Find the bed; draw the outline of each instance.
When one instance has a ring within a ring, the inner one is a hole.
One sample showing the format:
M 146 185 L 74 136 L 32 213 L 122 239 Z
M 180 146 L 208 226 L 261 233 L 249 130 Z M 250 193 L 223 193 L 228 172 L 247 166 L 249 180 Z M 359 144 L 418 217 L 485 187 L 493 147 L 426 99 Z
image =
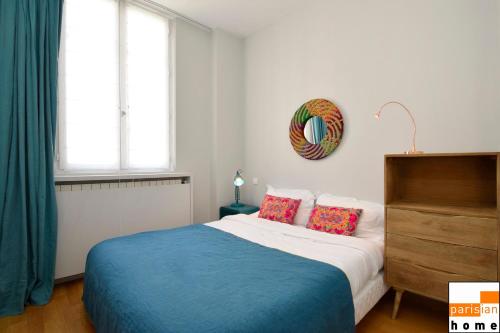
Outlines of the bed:
M 354 332 L 355 326 L 388 290 L 383 281 L 383 242 L 374 239 L 332 235 L 291 225 L 260 219 L 255 215 L 230 215 L 219 221 L 170 230 L 149 232 L 107 240 L 97 245 L 89 252 L 86 265 L 83 301 L 97 332 Z

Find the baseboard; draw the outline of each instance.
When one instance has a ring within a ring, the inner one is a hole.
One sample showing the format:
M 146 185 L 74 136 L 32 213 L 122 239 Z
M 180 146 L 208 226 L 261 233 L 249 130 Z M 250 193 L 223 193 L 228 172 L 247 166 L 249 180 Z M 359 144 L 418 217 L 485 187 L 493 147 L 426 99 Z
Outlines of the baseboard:
M 73 275 L 66 277 L 60 278 L 55 280 L 55 284 L 61 284 L 67 282 L 73 281 L 75 280 L 82 279 L 84 275 L 84 273 L 80 273 L 80 274 Z

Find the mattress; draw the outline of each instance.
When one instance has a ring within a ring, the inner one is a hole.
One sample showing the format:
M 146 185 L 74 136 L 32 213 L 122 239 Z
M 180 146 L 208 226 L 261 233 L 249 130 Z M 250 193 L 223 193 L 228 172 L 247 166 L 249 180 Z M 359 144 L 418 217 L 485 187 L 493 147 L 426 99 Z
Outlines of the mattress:
M 266 220 L 258 218 L 257 214 L 247 215 L 237 215 L 227 216 L 221 220 L 205 224 L 253 242 L 293 254 L 333 265 L 344 271 L 350 283 L 355 311 L 355 323 L 357 324 L 390 288 L 384 283 L 383 274 L 383 255 L 384 247 L 378 237 L 372 239 L 327 234 L 301 227 Z
M 360 238 L 333 235 L 244 215 L 234 215 L 215 222 L 170 230 L 160 230 L 111 239 L 94 246 L 88 255 L 84 281 L 84 304 L 97 332 L 220 332 L 353 332 L 354 327 L 387 290 L 380 272 L 383 264 L 383 245 L 378 242 Z
M 389 286 L 385 284 L 384 279 L 384 272 L 380 271 L 374 278 L 370 279 L 360 291 L 355 296 L 353 300 L 355 312 L 355 324 L 357 325 L 364 317 L 377 303 L 388 290 Z
M 333 235 L 287 224 L 270 221 L 252 216 L 240 214 L 226 217 L 219 221 L 211 222 L 205 225 L 227 232 L 244 239 L 261 245 L 329 264 L 339 268 L 345 273 L 350 283 L 353 299 L 370 280 L 375 278 L 383 267 L 383 254 L 384 248 L 382 243 L 368 239 L 349 236 Z
M 267 333 L 337 332 L 347 333 L 354 332 L 355 324 L 354 305 L 349 281 L 345 273 L 337 267 L 258 244 L 206 225 L 193 225 L 177 229 L 148 232 L 106 240 L 93 247 L 88 255 L 84 280 L 83 302 L 97 333 L 147 333 L 214 332 Z

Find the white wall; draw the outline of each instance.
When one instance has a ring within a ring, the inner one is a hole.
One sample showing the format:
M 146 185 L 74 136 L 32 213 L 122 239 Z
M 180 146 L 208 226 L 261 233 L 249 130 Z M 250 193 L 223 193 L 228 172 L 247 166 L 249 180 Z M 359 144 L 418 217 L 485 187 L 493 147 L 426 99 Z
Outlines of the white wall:
M 242 39 L 218 30 L 206 31 L 178 19 L 176 29 L 176 129 L 177 171 L 193 173 L 194 183 L 194 223 L 201 223 L 218 219 L 218 207 L 230 203 L 233 197 L 232 179 L 236 170 L 243 167 L 244 115 L 244 43 Z
M 234 201 L 234 188 L 232 184 L 235 171 L 243 167 L 244 155 L 243 149 L 244 135 L 244 110 L 245 106 L 244 89 L 244 41 L 240 38 L 216 29 L 213 33 L 213 63 L 214 115 L 212 120 L 214 135 L 213 176 L 214 194 L 212 198 L 213 216 L 218 217 L 218 207 Z
M 383 157 L 384 153 L 401 152 L 408 149 L 410 128 L 405 114 L 395 107 L 385 110 L 381 122 L 372 117 L 382 103 L 394 99 L 404 102 L 414 113 L 418 124 L 417 148 L 429 152 L 500 151 L 500 132 L 499 63 L 500 59 L 499 36 L 499 2 L 494 0 L 410 0 L 361 1 L 328 0 L 286 18 L 248 38 L 246 42 L 246 58 L 245 169 L 248 175 L 259 177 L 259 186 L 247 185 L 245 191 L 247 201 L 259 204 L 266 183 L 284 186 L 307 188 L 379 201 L 383 201 Z M 295 110 L 305 101 L 320 97 L 327 98 L 337 104 L 344 116 L 345 128 L 343 141 L 331 156 L 319 161 L 308 161 L 297 155 L 291 147 L 288 136 L 289 122 Z
M 211 179 L 212 137 L 213 133 L 211 124 L 212 118 L 212 38 L 211 33 L 177 19 L 176 28 L 176 158 L 176 171 L 190 172 L 193 176 L 193 201 L 194 205 L 193 220 L 196 223 L 211 221 L 211 200 L 212 192 Z

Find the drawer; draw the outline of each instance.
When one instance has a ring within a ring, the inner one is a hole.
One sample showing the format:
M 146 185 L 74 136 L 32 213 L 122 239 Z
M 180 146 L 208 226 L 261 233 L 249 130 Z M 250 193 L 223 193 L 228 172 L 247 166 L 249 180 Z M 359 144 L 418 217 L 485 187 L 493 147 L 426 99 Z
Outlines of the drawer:
M 448 282 L 453 281 L 459 282 L 462 281 L 480 281 L 476 278 L 463 275 L 439 271 L 413 264 L 404 263 L 393 259 L 387 259 L 385 270 L 386 281 L 389 285 L 410 291 L 429 297 L 447 302 L 448 300 Z
M 493 250 L 497 250 L 497 219 L 476 217 L 447 215 L 392 208 L 387 208 L 387 232 L 395 234 L 413 236 L 418 238 L 481 248 Z
M 388 233 L 386 240 L 386 257 L 390 259 L 395 259 L 402 262 L 413 264 L 442 271 L 459 274 L 468 275 L 475 278 L 496 281 L 497 279 L 497 251 L 452 244 L 420 239 L 411 237 Z

